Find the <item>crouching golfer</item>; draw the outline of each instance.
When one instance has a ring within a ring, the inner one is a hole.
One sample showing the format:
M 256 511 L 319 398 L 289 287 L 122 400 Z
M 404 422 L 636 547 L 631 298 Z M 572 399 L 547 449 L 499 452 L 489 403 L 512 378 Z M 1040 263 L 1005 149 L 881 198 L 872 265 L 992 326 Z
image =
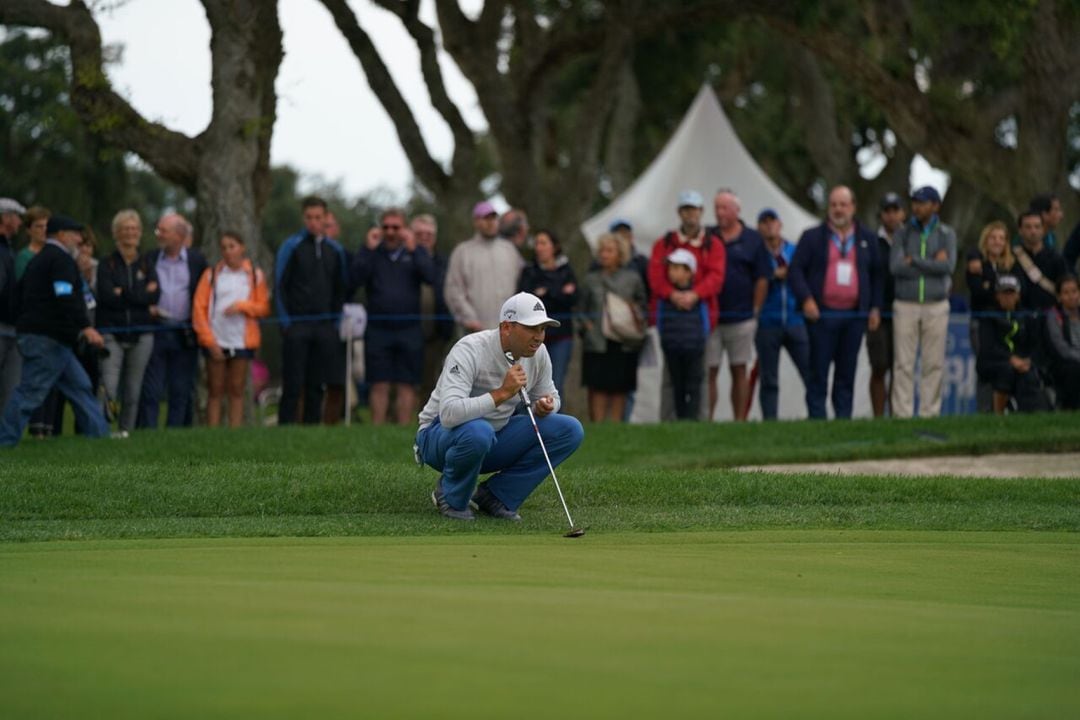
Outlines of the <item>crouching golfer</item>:
M 470 499 L 482 513 L 498 518 L 520 522 L 517 509 L 550 472 L 528 414 L 515 414 L 521 401 L 520 389 L 526 389 L 553 467 L 559 465 L 580 446 L 584 429 L 575 417 L 557 414 L 561 401 L 553 383 L 551 361 L 543 343 L 547 327 L 561 324 L 550 318 L 538 296 L 519 292 L 502 305 L 499 328 L 476 332 L 457 341 L 446 358 L 439 381 L 419 417 L 420 425 L 416 440 L 417 463 L 428 465 L 443 473 L 431 497 L 440 513 L 449 518 L 471 521 Z M 476 484 L 480 473 L 494 473 L 485 483 Z M 506 353 L 515 358 L 512 367 Z

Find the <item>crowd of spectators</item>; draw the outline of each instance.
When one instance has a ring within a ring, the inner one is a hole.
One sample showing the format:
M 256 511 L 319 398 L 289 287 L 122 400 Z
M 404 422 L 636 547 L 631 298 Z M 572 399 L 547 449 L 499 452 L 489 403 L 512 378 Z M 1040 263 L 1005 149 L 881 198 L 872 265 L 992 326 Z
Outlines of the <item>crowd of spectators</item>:
M 346 344 L 341 328 L 342 306 L 361 291 L 368 315 L 362 361 L 373 423 L 414 423 L 419 400 L 435 387 L 448 346 L 456 336 L 496 326 L 504 300 L 520 290 L 541 298 L 550 316 L 563 322 L 545 335 L 556 389 L 563 394 L 575 347 L 579 343 L 590 420 L 623 421 L 635 398 L 640 352 L 653 325 L 670 380 L 675 418 L 696 419 L 715 416 L 719 370 L 725 356 L 730 373 L 732 418 L 746 420 L 756 384 L 763 418 L 778 417 L 781 350 L 786 351 L 799 375 L 809 417 L 844 417 L 852 415 L 856 363 L 865 336 L 871 373 L 869 391 L 874 415 L 914 416 L 939 415 L 953 278 L 959 252 L 957 233 L 940 219 L 941 196 L 931 187 L 918 188 L 906 201 L 894 192 L 880 198 L 877 231 L 859 222 L 854 192 L 842 186 L 830 190 L 826 219 L 793 242 L 783 235 L 783 218 L 772 208 L 760 208 L 753 228 L 743 220 L 739 196 L 723 188 L 712 199 L 716 225 L 706 225 L 704 197 L 692 189 L 677 195 L 677 225 L 654 242 L 649 258 L 635 251 L 632 222 L 620 218 L 595 244 L 595 258 L 580 283 L 556 233 L 545 228 L 532 233 L 525 212 L 514 208 L 501 215 L 485 200 L 472 207 L 473 235 L 446 254 L 439 250 L 436 218 L 389 207 L 353 253 L 323 199 L 306 197 L 299 211 L 303 229 L 279 245 L 272 283 L 247 255 L 246 238 L 232 231 L 218 237 L 220 260 L 212 265 L 194 245 L 192 224 L 178 213 L 166 213 L 155 224 L 156 248 L 143 248 L 143 221 L 134 210 L 120 210 L 111 223 L 115 251 L 99 260 L 92 231 L 70 218 L 3 197 L 0 208 L 0 445 L 16 444 L 26 428 L 39 438 L 58 431 L 64 400 L 73 404 L 78 431 L 94 436 L 157 427 L 162 417 L 170 428 L 192 425 L 201 354 L 207 389 L 206 424 L 241 425 L 251 364 L 261 345 L 260 324 L 271 316 L 271 296 L 283 343 L 279 424 L 337 422 L 346 411 Z M 1080 225 L 1063 247 L 1056 233 L 1063 216 L 1058 198 L 1044 194 L 1018 217 L 1015 238 L 1004 222 L 989 223 L 965 257 L 981 412 L 1080 406 L 1080 289 L 1073 274 L 1080 251 Z M 14 247 L 25 224 L 26 246 Z

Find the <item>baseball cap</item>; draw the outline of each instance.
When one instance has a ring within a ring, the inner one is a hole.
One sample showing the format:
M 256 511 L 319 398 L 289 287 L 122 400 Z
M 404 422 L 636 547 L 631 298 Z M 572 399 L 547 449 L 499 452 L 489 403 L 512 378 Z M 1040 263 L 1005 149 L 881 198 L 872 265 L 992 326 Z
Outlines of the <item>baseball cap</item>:
M 666 259 L 666 263 L 683 265 L 687 266 L 692 272 L 696 273 L 697 265 L 697 260 L 693 253 L 684 248 L 678 248 L 669 254 Z
M 47 222 L 46 234 L 51 236 L 60 231 L 82 231 L 83 225 L 69 217 L 61 215 L 52 215 Z
M 897 208 L 903 208 L 903 203 L 902 198 L 896 192 L 889 192 L 883 195 L 879 203 L 879 210 L 883 211 L 888 209 Z
M 912 200 L 922 202 L 931 202 L 940 203 L 941 199 L 940 195 L 936 189 L 930 186 L 924 186 L 917 189 L 912 193 L 911 198 Z
M 767 219 L 779 219 L 777 212 L 772 208 L 767 207 L 760 211 L 757 218 L 757 222 L 759 223 Z
M 608 232 L 615 232 L 621 228 L 625 227 L 628 230 L 632 230 L 633 228 L 630 222 L 623 218 L 615 218 L 609 225 Z
M 704 205 L 703 197 L 699 192 L 692 190 L 683 190 L 678 197 L 678 208 L 689 207 L 694 207 L 699 209 L 703 209 Z
M 1010 274 L 1003 274 L 998 277 L 995 286 L 995 291 L 1000 292 L 1019 292 L 1020 288 L 1020 284 L 1018 278 Z
M 472 218 L 481 218 L 489 216 L 493 214 L 497 214 L 497 211 L 491 203 L 487 201 L 480 201 L 474 205 L 472 212 Z
M 539 297 L 530 293 L 522 292 L 513 296 L 504 302 L 500 311 L 500 320 L 513 322 L 530 327 L 536 327 L 542 325 L 548 325 L 559 328 L 560 323 L 547 315 L 545 307 Z
M 5 197 L 0 199 L 0 214 L 15 213 L 21 215 L 26 212 L 26 208 L 17 201 L 11 198 Z

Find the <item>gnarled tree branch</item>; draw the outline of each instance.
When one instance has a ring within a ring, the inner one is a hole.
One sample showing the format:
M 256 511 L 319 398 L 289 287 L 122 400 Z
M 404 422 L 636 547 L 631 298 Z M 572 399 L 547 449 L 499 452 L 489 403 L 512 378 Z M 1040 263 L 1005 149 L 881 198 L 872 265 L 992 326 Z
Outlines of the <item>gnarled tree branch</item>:
M 195 142 L 192 138 L 145 119 L 124 99 L 114 91 L 105 74 L 100 30 L 88 7 L 80 0 L 72 0 L 68 6 L 58 6 L 44 0 L 6 0 L 0 4 L 0 23 L 43 28 L 65 41 L 69 45 L 73 70 L 72 89 L 72 106 L 90 129 L 109 143 L 132 151 L 139 155 L 163 177 L 194 193 L 196 184 L 197 163 Z
M 431 155 L 410 107 L 402 96 L 370 37 L 360 25 L 355 14 L 344 0 L 320 0 L 334 18 L 335 23 L 346 39 L 359 62 L 371 88 L 386 111 L 394 125 L 403 149 L 419 181 L 435 192 L 443 191 L 448 182 L 447 174 Z

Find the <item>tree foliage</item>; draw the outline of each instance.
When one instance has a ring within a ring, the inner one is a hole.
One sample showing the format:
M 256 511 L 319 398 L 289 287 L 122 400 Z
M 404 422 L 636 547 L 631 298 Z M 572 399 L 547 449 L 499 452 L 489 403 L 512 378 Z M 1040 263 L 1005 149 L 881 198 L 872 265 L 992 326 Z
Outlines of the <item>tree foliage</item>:
M 814 209 L 830 184 L 851 184 L 867 210 L 882 190 L 906 190 L 911 160 L 917 152 L 952 175 L 948 212 L 975 219 L 992 212 L 1013 214 L 1037 192 L 1057 191 L 1071 215 L 1080 209 L 1069 182 L 1080 174 L 1080 0 L 990 0 L 937 4 L 884 0 L 743 3 L 719 0 L 572 2 L 565 0 L 488 0 L 471 16 L 452 0 L 434 0 L 437 24 L 421 21 L 419 0 L 370 0 L 397 17 L 416 47 L 428 96 L 454 137 L 454 152 L 446 164 L 432 156 L 411 108 L 348 0 L 320 0 L 356 56 L 361 72 L 390 117 L 417 181 L 418 201 L 440 209 L 445 237 L 455 241 L 469 234 L 468 209 L 484 190 L 495 189 L 537 221 L 571 238 L 579 221 L 623 188 L 659 150 L 703 80 L 712 81 L 745 144 L 769 174 L 795 199 Z M 44 26 L 69 45 L 75 70 L 70 79 L 72 103 L 86 125 L 116 146 L 138 153 L 156 171 L 194 195 L 207 233 L 231 223 L 258 234 L 258 220 L 274 190 L 267 152 L 275 115 L 273 82 L 282 54 L 275 2 L 202 0 L 212 32 L 214 112 L 208 131 L 192 139 L 146 121 L 109 87 L 102 70 L 100 39 L 92 14 L 81 0 L 60 7 L 44 0 L 8 0 L 0 5 L 0 22 Z M 437 58 L 444 49 L 473 85 L 489 128 L 474 133 L 449 94 Z M 870 159 L 885 167 L 873 178 L 864 177 Z
M 2 194 L 17 198 L 26 205 L 38 204 L 73 215 L 91 224 L 101 232 L 108 229 L 112 213 L 127 187 L 128 179 L 122 152 L 108 145 L 86 128 L 70 105 L 69 93 L 71 70 L 67 47 L 50 37 L 15 30 L 5 34 L 0 41 L 0 162 L 4 169 Z

